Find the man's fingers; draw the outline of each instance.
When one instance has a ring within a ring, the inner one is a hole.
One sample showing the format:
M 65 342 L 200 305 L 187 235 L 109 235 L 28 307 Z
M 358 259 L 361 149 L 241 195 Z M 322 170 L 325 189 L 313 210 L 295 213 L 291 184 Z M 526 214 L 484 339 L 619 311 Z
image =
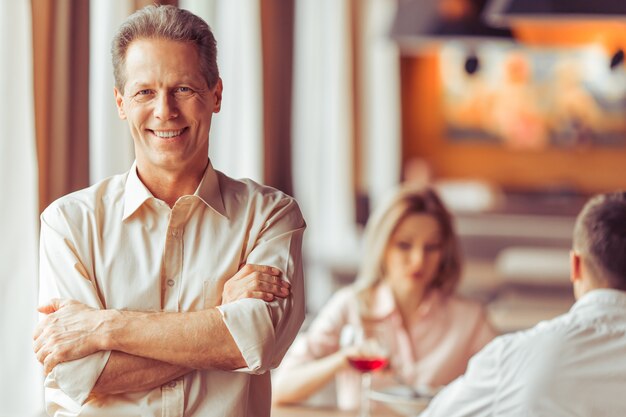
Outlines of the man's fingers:
M 282 274 L 281 270 L 275 267 L 264 265 L 248 264 L 244 264 L 240 269 L 234 277 L 235 278 L 242 278 L 248 275 L 256 273 L 261 273 L 274 276 L 278 276 Z
M 44 305 L 40 306 L 37 308 L 38 312 L 45 314 L 50 314 L 55 312 L 56 311 L 55 307 L 50 304 L 46 304 L 48 305 Z
M 40 350 L 43 344 L 43 338 L 38 336 L 34 338 L 33 345 L 33 351 L 37 354 Z
M 45 349 L 38 349 L 36 352 L 36 357 L 38 361 L 43 365 L 46 358 L 48 355 Z
M 45 375 L 48 375 L 54 368 L 59 362 L 55 354 L 48 354 L 43 362 L 44 370 Z
M 245 282 L 244 290 L 251 291 L 259 291 L 268 292 L 278 296 L 285 296 L 289 294 L 290 284 L 277 276 L 255 272 L 255 273 L 247 276 Z
M 47 304 L 39 306 L 38 309 L 39 313 L 49 314 L 53 313 L 58 310 L 62 306 L 63 300 L 59 298 L 52 298 Z
M 57 311 L 61 308 L 74 304 L 80 304 L 75 300 L 56 298 L 52 298 L 48 304 L 42 305 L 38 307 L 38 312 L 45 314 L 49 314 L 53 313 Z
M 42 321 L 36 326 L 33 332 L 33 338 L 34 340 L 38 339 L 43 331 L 44 327 L 44 322 Z
M 288 295 L 289 291 L 288 287 L 283 286 L 281 282 L 276 283 L 272 280 L 269 279 L 265 281 L 259 280 L 254 282 L 253 288 L 257 290 L 272 294 L 280 297 L 284 297 Z
M 286 281 L 282 279 L 282 271 L 274 267 L 264 265 L 246 264 L 229 280 L 225 284 L 222 296 L 222 301 L 224 304 L 246 298 L 250 298 L 261 299 L 267 301 L 272 301 L 277 297 L 283 298 L 288 296 L 290 292 L 290 284 Z

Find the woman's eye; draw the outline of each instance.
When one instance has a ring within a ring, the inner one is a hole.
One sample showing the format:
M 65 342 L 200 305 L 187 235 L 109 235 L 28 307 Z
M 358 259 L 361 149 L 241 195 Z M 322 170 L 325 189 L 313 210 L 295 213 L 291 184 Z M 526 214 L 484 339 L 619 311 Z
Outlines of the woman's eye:
M 406 250 L 410 250 L 412 246 L 411 245 L 410 243 L 401 241 L 396 243 L 396 247 L 401 250 L 405 251 Z
M 429 244 L 425 245 L 424 250 L 430 252 L 438 251 L 441 250 L 442 246 L 440 243 L 435 243 L 433 244 Z

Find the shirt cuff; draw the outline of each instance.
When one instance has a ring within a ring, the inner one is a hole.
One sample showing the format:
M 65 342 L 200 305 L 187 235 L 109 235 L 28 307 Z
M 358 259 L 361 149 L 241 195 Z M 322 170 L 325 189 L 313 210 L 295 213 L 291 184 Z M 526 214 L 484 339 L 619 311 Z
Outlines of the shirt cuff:
M 271 365 L 274 340 L 274 330 L 267 304 L 263 300 L 253 299 L 242 299 L 234 302 L 222 305 L 216 308 L 221 312 L 224 323 L 232 336 L 248 367 L 237 370 L 258 374 L 266 372 Z
M 100 351 L 86 357 L 76 360 L 58 364 L 46 378 L 45 383 L 45 388 L 55 389 L 59 389 L 75 402 L 79 405 L 83 405 L 89 396 L 98 379 L 109 359 L 111 351 Z

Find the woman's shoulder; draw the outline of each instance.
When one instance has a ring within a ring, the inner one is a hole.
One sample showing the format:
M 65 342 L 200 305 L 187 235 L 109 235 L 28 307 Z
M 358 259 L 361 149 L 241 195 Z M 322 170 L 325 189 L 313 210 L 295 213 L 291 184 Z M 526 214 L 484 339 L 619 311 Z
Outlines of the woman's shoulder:
M 443 307 L 451 313 L 455 315 L 463 316 L 467 318 L 472 317 L 482 317 L 486 316 L 486 310 L 484 305 L 478 301 L 456 294 L 454 294 L 443 297 L 444 302 L 442 304 Z

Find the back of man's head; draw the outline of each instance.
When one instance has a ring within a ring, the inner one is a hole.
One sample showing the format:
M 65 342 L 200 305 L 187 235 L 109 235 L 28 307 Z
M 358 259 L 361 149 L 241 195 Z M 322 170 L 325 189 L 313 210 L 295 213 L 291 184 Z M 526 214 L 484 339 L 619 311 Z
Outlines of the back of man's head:
M 613 193 L 597 195 L 587 202 L 577 219 L 574 232 L 574 250 L 580 254 L 590 274 L 590 278 L 598 285 L 622 290 L 626 290 L 626 191 Z

